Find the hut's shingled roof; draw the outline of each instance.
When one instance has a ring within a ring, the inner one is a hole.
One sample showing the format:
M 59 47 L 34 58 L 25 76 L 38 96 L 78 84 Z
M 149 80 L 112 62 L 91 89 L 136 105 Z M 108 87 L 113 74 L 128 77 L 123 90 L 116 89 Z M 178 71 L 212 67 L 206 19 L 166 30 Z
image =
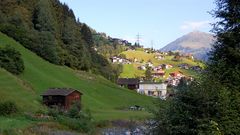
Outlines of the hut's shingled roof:
M 57 96 L 55 95 L 60 96 L 66 96 L 70 94 L 75 91 L 79 92 L 82 96 L 82 93 L 77 90 L 70 88 L 50 88 L 42 94 L 40 95 L 43 96 Z

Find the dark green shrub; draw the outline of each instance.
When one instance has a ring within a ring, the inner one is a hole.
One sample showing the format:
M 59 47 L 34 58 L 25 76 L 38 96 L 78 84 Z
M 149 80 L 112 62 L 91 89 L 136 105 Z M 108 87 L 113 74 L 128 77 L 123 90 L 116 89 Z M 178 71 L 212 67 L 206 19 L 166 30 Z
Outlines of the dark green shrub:
M 69 116 L 67 117 L 74 118 L 80 118 L 81 116 L 81 103 L 79 102 L 75 102 L 70 109 L 67 114 Z
M 80 112 L 78 116 L 78 118 L 73 118 L 65 116 L 59 116 L 57 119 L 59 123 L 64 125 L 68 127 L 73 130 L 76 130 L 80 132 L 88 133 L 92 132 L 94 128 L 94 124 L 93 124 L 91 115 L 89 113 L 81 112 Z
M 48 115 L 54 117 L 52 118 L 56 118 L 61 115 L 64 115 L 64 111 L 57 107 L 58 106 L 53 106 L 53 107 L 48 109 Z
M 13 48 L 12 47 L 6 46 L 8 47 L 0 48 L 0 67 L 1 67 L 14 74 L 19 74 L 23 72 L 24 70 L 24 65 L 23 61 L 21 57 L 21 54 Z
M 94 127 L 94 123 L 93 123 L 91 114 L 89 110 L 83 111 L 81 110 L 81 106 L 80 102 L 75 102 L 70 109 L 71 110 L 66 111 L 59 109 L 61 108 L 56 107 L 50 108 L 48 111 L 48 115 L 53 117 L 55 120 L 61 124 L 66 126 L 73 130 L 76 130 L 80 132 L 89 133 L 93 131 Z
M 19 111 L 17 106 L 14 102 L 10 101 L 8 101 L 0 103 L 0 116 L 4 116 L 13 114 L 18 112 Z

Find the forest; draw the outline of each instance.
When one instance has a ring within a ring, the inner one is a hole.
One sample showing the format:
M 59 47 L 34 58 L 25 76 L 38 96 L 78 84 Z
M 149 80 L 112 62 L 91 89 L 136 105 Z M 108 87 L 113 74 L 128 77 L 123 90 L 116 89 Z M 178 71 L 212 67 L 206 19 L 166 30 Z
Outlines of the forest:
M 76 18 L 72 10 L 64 3 L 62 3 L 58 0 L 5 0 L 0 2 L 0 31 L 19 42 L 25 47 L 51 63 L 59 65 L 67 66 L 73 69 L 86 71 L 91 72 L 95 74 L 99 74 L 110 80 L 114 81 L 117 77 L 120 71 L 121 71 L 121 67 L 114 65 L 112 66 L 102 54 L 104 53 L 99 53 L 93 49 L 97 46 L 100 48 L 108 47 L 111 52 L 116 51 L 116 44 L 114 48 L 113 43 L 108 40 L 91 28 L 86 24 L 80 22 L 78 18 Z

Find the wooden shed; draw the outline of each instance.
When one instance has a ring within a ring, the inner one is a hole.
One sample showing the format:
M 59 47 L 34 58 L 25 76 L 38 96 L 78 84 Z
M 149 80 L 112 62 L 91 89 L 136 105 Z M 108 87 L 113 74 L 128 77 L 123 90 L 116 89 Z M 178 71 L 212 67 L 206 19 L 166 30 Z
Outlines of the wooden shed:
M 139 88 L 139 79 L 135 78 L 118 78 L 117 83 L 119 85 L 122 87 L 127 87 L 128 89 L 135 90 Z
M 64 109 L 68 110 L 74 102 L 78 102 L 77 101 L 81 103 L 81 97 L 83 94 L 77 90 L 69 88 L 50 88 L 41 95 L 43 98 L 43 104 L 50 107 L 53 106 L 57 106 Z

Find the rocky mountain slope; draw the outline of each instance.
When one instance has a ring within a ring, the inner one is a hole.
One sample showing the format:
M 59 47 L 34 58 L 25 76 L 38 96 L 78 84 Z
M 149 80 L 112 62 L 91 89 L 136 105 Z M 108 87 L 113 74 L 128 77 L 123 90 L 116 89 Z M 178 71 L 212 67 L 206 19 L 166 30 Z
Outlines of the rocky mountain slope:
M 206 60 L 208 59 L 207 53 L 209 52 L 214 41 L 214 38 L 212 34 L 196 31 L 195 31 L 181 37 L 170 43 L 161 49 L 161 51 L 178 51 L 182 53 L 192 53 L 197 59 Z

